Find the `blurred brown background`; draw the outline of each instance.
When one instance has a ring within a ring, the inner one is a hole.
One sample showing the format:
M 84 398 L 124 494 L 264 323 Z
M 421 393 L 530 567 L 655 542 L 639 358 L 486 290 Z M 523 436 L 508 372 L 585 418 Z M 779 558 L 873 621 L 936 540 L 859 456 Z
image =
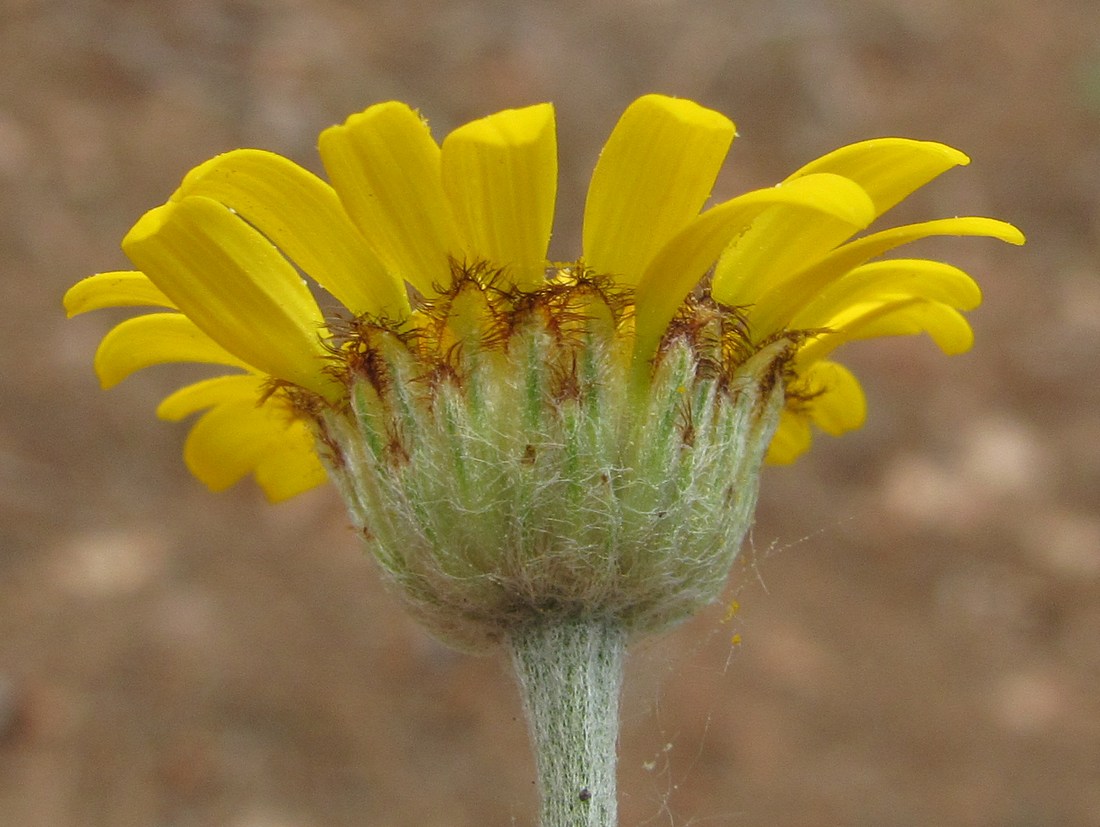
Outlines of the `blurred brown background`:
M 724 197 L 778 180 L 802 163 L 844 142 L 891 133 L 945 140 L 975 158 L 890 215 L 890 223 L 964 212 L 1014 220 L 1031 238 L 1022 251 L 985 240 L 939 240 L 916 251 L 970 268 L 986 290 L 973 353 L 948 361 L 927 340 L 895 340 L 847 351 L 871 398 L 869 426 L 841 441 L 824 437 L 797 467 L 767 471 L 754 541 L 730 588 L 743 610 L 727 624 L 721 607 L 634 653 L 625 705 L 621 772 L 623 825 L 988 825 L 992 827 L 1100 826 L 1100 386 L 1096 365 L 1100 335 L 1100 13 L 1093 0 L 743 0 L 570 2 L 2 0 L 0 26 L 0 824 L 274 827 L 532 825 L 535 795 L 519 702 L 503 661 L 452 654 L 412 627 L 380 582 L 329 489 L 269 508 L 251 484 L 211 496 L 186 474 L 179 453 L 185 429 L 156 421 L 151 410 L 180 377 L 170 369 L 149 371 L 104 394 L 91 374 L 91 356 L 111 314 L 64 321 L 59 296 L 79 276 L 126 266 L 117 242 L 141 212 L 165 199 L 191 165 L 243 144 L 271 148 L 316 169 L 315 134 L 372 102 L 397 97 L 423 109 L 438 133 L 499 108 L 552 99 L 557 105 L 562 172 L 554 255 L 576 255 L 583 191 L 600 145 L 626 103 L 648 90 L 691 97 L 734 116 L 741 132 L 716 193 Z

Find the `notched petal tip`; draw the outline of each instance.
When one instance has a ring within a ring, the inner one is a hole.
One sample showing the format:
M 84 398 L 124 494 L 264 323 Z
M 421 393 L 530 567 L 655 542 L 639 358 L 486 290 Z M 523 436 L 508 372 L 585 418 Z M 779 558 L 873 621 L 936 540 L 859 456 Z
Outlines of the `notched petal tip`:
M 180 185 L 169 198 L 169 202 L 177 202 L 191 194 L 199 183 L 210 176 L 215 175 L 227 166 L 231 166 L 237 159 L 247 157 L 254 154 L 272 154 L 263 150 L 255 149 L 241 148 L 218 154 L 194 167 L 186 173 Z
M 322 132 L 322 137 L 327 133 L 341 129 L 376 128 L 378 124 L 388 121 L 407 121 L 413 118 L 423 126 L 427 127 L 427 119 L 416 109 L 401 101 L 391 100 L 373 104 L 360 112 L 349 115 L 342 124 L 333 125 Z
M 449 143 L 465 142 L 487 145 L 520 146 L 544 141 L 546 130 L 554 128 L 555 118 L 553 104 L 541 103 L 526 107 L 503 110 L 467 123 L 453 130 L 443 141 L 444 153 Z
M 646 119 L 671 117 L 680 122 L 693 124 L 699 127 L 729 134 L 731 139 L 736 132 L 735 123 L 722 113 L 704 106 L 692 100 L 655 93 L 651 93 L 640 97 L 629 105 L 623 117 L 627 118 L 627 113 Z
M 176 210 L 176 202 L 170 202 L 151 209 L 144 213 L 125 235 L 121 243 L 122 251 L 128 255 L 130 250 L 158 233 Z

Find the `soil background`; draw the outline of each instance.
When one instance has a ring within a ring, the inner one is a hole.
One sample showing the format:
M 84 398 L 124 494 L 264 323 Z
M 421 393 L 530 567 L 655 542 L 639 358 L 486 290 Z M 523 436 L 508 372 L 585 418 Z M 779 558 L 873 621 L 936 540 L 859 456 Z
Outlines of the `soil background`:
M 80 276 L 128 266 L 117 244 L 139 214 L 164 200 L 191 166 L 237 145 L 271 148 L 317 170 L 317 132 L 374 102 L 397 97 L 422 109 L 438 134 L 497 109 L 551 99 L 557 106 L 562 177 L 553 256 L 575 257 L 586 181 L 611 125 L 633 97 L 653 90 L 694 98 L 737 119 L 740 134 L 715 193 L 722 197 L 777 181 L 802 163 L 846 142 L 890 133 L 937 139 L 965 149 L 975 162 L 946 175 L 888 217 L 887 224 L 954 214 L 989 214 L 1016 222 L 1030 237 L 1023 250 L 980 239 L 936 239 L 915 251 L 971 270 L 985 289 L 972 353 L 947 360 L 924 338 L 881 341 L 843 353 L 869 392 L 868 426 L 838 441 L 824 436 L 797 466 L 767 470 L 753 539 L 730 583 L 741 613 L 724 623 L 724 605 L 633 652 L 624 707 L 620 802 L 623 825 L 943 825 L 965 827 L 1095 827 L 1100 824 L 1100 264 L 1100 11 L 1093 0 L 743 0 L 570 2 L 1 0 L 0 26 L 0 825 L 202 827 L 531 826 L 536 797 L 519 700 L 503 659 L 454 654 L 423 635 L 382 585 L 329 488 L 272 508 L 250 482 L 214 496 L 189 477 L 179 456 L 185 428 L 156 421 L 154 405 L 190 371 L 154 369 L 102 393 L 90 369 L 95 344 L 116 318 L 106 313 L 65 321 L 59 298 Z

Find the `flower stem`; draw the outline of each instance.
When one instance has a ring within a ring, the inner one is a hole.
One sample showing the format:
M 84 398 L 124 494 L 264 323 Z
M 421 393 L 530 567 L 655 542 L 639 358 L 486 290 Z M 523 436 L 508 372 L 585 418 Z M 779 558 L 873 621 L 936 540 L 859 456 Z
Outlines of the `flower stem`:
M 514 666 L 519 681 L 536 758 L 541 800 L 541 827 L 614 827 L 617 823 L 616 770 L 619 704 L 626 636 L 622 626 L 604 619 L 556 619 L 524 626 L 511 634 L 509 644 Z

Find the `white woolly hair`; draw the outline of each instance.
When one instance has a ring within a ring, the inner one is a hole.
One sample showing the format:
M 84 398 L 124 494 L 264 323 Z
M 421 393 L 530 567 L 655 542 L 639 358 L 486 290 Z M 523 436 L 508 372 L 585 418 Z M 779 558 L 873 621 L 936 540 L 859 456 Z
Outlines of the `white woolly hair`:
M 318 424 L 329 468 L 375 557 L 428 630 L 459 648 L 479 649 L 544 619 L 605 619 L 631 634 L 661 630 L 697 612 L 720 594 L 755 510 L 760 467 L 783 403 L 782 373 L 791 349 L 785 340 L 763 348 L 733 371 L 704 370 L 721 356 L 686 333 L 663 343 L 645 392 L 638 393 L 613 337 L 587 335 L 568 355 L 569 391 L 563 392 L 562 338 L 542 314 L 532 314 L 491 348 L 465 347 L 459 370 L 427 376 L 414 351 L 391 335 L 373 353 L 371 375 L 352 376 L 348 411 L 324 413 Z

